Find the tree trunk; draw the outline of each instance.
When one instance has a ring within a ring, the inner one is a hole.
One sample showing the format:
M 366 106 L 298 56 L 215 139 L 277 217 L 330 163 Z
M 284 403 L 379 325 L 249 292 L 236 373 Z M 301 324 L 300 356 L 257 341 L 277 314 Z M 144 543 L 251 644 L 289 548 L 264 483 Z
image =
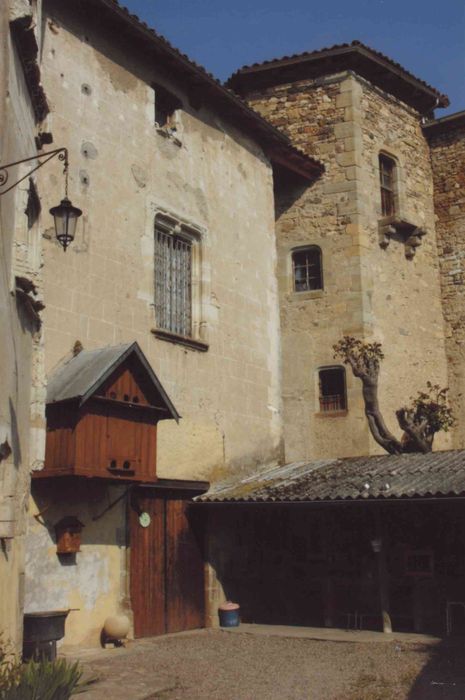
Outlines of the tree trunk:
M 379 407 L 378 394 L 378 381 L 379 365 L 375 362 L 365 369 L 360 367 L 349 357 L 349 361 L 351 365 L 354 375 L 361 379 L 363 388 L 362 390 L 365 407 L 365 414 L 367 418 L 371 434 L 377 443 L 390 454 L 401 454 L 403 451 L 402 445 L 388 429 L 385 423 Z

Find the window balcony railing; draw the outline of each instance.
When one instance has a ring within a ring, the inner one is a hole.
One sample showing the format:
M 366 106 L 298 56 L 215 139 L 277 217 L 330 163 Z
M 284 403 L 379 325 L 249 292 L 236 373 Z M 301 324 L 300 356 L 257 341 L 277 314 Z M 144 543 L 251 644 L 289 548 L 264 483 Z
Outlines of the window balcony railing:
M 346 409 L 345 402 L 345 396 L 338 394 L 334 395 L 320 396 L 319 403 L 320 401 L 320 411 L 325 413 L 329 412 L 342 411 Z

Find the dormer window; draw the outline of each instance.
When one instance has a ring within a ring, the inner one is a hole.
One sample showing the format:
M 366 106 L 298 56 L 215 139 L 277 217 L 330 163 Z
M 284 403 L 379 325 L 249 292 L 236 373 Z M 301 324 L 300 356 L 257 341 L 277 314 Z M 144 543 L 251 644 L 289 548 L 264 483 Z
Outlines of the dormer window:
M 383 217 L 392 216 L 396 214 L 396 193 L 395 189 L 396 171 L 396 164 L 393 159 L 384 154 L 380 154 L 379 159 L 380 184 L 381 198 L 381 211 Z

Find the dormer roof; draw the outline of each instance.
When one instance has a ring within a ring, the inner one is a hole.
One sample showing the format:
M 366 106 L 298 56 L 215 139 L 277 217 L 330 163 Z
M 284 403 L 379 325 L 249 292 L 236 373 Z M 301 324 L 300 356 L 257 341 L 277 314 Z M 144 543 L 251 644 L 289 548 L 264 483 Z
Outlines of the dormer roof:
M 73 357 L 58 366 L 49 379 L 47 390 L 47 405 L 74 400 L 81 406 L 98 392 L 100 388 L 113 373 L 126 361 L 135 360 L 139 365 L 144 374 L 144 378 L 157 396 L 157 402 L 166 414 L 162 418 L 172 418 L 178 421 L 180 416 L 163 387 L 137 342 L 108 347 L 92 350 L 83 350 Z

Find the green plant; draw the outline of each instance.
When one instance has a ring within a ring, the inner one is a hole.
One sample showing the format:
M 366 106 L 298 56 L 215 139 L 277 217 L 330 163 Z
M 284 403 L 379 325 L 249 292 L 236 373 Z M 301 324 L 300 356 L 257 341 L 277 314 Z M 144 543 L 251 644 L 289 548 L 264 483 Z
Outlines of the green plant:
M 427 392 L 419 392 L 417 397 L 411 399 L 415 417 L 418 422 L 425 420 L 433 433 L 442 430 L 447 432 L 455 423 L 451 408 L 448 405 L 447 395 L 449 388 L 442 388 L 438 385 L 427 381 Z
M 10 643 L 6 642 L 0 637 L 0 698 L 3 698 L 3 693 L 11 688 L 17 681 L 19 677 L 20 667 L 21 666 Z
M 0 700 L 68 700 L 72 694 L 79 691 L 78 685 L 82 672 L 78 663 L 70 663 L 63 658 L 53 662 L 45 660 L 33 661 L 21 665 L 16 662 L 8 662 L 2 661 L 0 667 Z

